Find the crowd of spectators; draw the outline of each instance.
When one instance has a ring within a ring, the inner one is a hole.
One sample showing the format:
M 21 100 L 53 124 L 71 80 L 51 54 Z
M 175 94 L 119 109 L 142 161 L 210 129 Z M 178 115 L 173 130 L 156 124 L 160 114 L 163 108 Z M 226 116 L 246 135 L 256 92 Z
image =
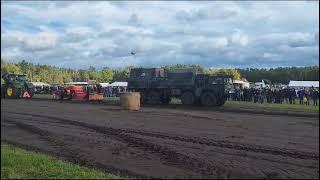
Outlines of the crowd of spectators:
M 277 103 L 281 104 L 283 103 L 294 104 L 296 103 L 296 99 L 299 99 L 299 104 L 311 105 L 310 101 L 313 100 L 313 105 L 317 106 L 318 105 L 319 93 L 319 88 L 313 88 L 315 87 L 308 88 L 304 88 L 297 90 L 293 88 L 288 87 L 284 88 L 271 88 L 267 87 L 265 88 L 235 88 L 234 92 L 230 92 L 226 94 L 226 99 L 228 100 L 241 101 L 252 101 L 255 103 Z
M 106 88 L 105 86 L 103 93 L 104 91 L 104 97 L 112 97 L 116 96 L 117 97 L 121 94 L 119 93 L 126 92 L 126 87 L 118 86 L 107 86 Z

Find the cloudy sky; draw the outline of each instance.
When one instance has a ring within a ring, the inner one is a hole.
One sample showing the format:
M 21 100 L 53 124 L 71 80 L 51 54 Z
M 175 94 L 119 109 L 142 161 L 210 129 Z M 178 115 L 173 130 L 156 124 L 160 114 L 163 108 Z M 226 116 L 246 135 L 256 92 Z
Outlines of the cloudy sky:
M 197 64 L 207 67 L 219 68 L 228 67 L 255 67 L 262 68 L 282 66 L 300 66 L 319 65 L 319 1 L 305 1 L 283 2 L 267 1 L 263 2 L 253 1 L 234 2 L 230 1 L 213 1 L 209 2 L 181 1 L 171 2 L 167 1 L 109 2 L 105 1 L 87 2 L 58 1 L 50 2 L 15 1 L 11 2 L 1 2 L 1 58 L 10 61 L 15 62 L 25 59 L 29 62 L 76 68 L 87 68 L 91 65 L 98 68 L 108 66 L 113 68 L 124 67 L 129 65 L 151 67 L 181 63 L 182 64 Z M 131 55 L 132 50 L 136 55 Z

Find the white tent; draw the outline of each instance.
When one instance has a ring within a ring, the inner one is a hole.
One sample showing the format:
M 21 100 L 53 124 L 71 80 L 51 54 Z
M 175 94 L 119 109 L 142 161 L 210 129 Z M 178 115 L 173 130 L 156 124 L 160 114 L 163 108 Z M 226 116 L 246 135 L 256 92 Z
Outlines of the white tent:
M 120 86 L 125 87 L 129 84 L 126 82 L 114 82 L 108 85 L 109 86 Z
M 35 86 L 50 86 L 50 84 L 42 82 L 31 82 L 31 84 L 33 84 Z
M 246 88 L 244 87 L 249 88 L 249 82 L 247 82 L 240 80 L 235 80 L 234 79 L 233 84 L 239 84 L 241 87 Z
M 98 83 L 103 87 L 105 87 L 109 86 L 109 83 Z
M 319 88 L 319 81 L 290 81 L 288 86 L 291 87 L 301 88 L 306 87 L 313 87 L 311 86 L 318 88 Z
M 263 80 L 260 82 L 255 82 L 254 85 L 255 88 L 265 88 L 266 86 L 265 82 Z
M 67 82 L 69 83 L 65 83 L 65 85 L 86 85 L 89 83 L 87 82 Z

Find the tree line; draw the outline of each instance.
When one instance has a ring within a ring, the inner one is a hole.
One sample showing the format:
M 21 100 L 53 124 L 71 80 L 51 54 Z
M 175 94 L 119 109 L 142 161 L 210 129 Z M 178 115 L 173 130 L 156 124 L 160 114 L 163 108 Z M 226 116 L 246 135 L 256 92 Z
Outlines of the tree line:
M 114 69 L 107 67 L 98 70 L 92 66 L 87 69 L 81 69 L 77 70 L 68 68 L 63 68 L 52 66 L 28 63 L 25 59 L 18 63 L 11 63 L 1 60 L 1 74 L 7 73 L 26 74 L 29 79 L 34 82 L 44 82 L 52 84 L 60 84 L 68 82 L 95 80 L 99 82 L 125 81 L 125 79 L 129 77 L 130 70 L 135 67 L 129 66 L 124 68 Z M 198 65 L 182 64 L 176 64 L 178 65 L 162 66 L 166 70 L 173 70 L 177 68 L 189 68 L 201 73 L 212 74 L 225 74 L 230 76 L 237 80 L 246 80 L 253 82 L 261 81 L 263 79 L 267 79 L 274 83 L 283 83 L 287 84 L 290 80 L 319 80 L 319 66 L 305 67 L 292 67 L 264 69 L 253 68 L 247 69 L 209 69 Z

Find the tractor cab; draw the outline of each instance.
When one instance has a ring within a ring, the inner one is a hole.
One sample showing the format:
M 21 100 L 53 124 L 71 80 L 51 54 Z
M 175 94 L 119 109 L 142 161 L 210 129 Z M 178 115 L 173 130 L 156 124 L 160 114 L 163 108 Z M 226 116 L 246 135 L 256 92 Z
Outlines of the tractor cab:
M 18 81 L 29 82 L 29 80 L 26 75 L 17 75 L 16 80 Z

